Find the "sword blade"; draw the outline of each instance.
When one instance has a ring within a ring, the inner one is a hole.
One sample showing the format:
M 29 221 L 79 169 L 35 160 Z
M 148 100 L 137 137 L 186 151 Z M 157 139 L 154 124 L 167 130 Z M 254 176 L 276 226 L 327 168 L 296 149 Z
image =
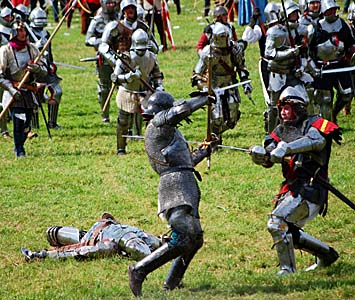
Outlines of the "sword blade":
M 349 67 L 340 68 L 325 70 L 321 70 L 321 75 L 324 74 L 340 73 L 344 72 L 348 72 L 355 71 L 355 66 L 353 66 Z

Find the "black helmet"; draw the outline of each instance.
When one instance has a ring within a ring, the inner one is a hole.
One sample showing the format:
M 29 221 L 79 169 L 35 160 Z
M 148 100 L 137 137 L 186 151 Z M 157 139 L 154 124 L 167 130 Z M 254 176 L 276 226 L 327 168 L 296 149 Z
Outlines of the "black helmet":
M 172 107 L 174 103 L 174 99 L 172 95 L 166 92 L 160 91 L 158 91 L 151 95 L 148 99 L 147 108 L 145 109 L 144 110 L 142 114 L 143 118 L 148 120 L 153 118 L 155 114 L 159 113 L 161 111 L 166 110 Z

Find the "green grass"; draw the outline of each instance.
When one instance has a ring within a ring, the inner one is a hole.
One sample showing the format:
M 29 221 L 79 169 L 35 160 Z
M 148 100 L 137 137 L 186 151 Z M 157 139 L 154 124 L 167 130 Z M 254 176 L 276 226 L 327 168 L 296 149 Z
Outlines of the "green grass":
M 127 156 L 115 156 L 115 123 L 102 124 L 97 101 L 94 63 L 80 63 L 79 58 L 94 56 L 94 50 L 84 46 L 84 36 L 80 35 L 79 21 L 75 17 L 71 30 L 61 28 L 53 42 L 55 60 L 85 67 L 85 71 L 58 67 L 64 93 L 57 122 L 65 128 L 60 131 L 52 131 L 53 141 L 48 139 L 42 122 L 38 138 L 26 143 L 27 158 L 18 160 L 14 157 L 12 141 L 0 139 L 0 160 L 2 165 L 0 175 L 0 299 L 132 299 L 128 285 L 127 268 L 131 261 L 118 257 L 80 262 L 73 260 L 26 263 L 20 252 L 21 246 L 36 250 L 48 247 L 44 231 L 51 225 L 70 225 L 86 229 L 107 210 L 122 222 L 141 227 L 156 234 L 166 232 L 166 226 L 156 217 L 158 177 L 149 166 L 142 142 L 129 141 Z M 272 200 L 282 179 L 279 165 L 267 170 L 253 164 L 249 156 L 241 152 L 221 151 L 212 156 L 212 167 L 208 171 L 203 161 L 197 168 L 204 178 L 200 185 L 202 196 L 200 210 L 202 223 L 205 233 L 205 244 L 192 263 L 184 279 L 185 288 L 164 294 L 160 291 L 169 266 L 164 266 L 150 275 L 143 285 L 144 299 L 338 299 L 353 299 L 355 290 L 354 212 L 331 194 L 328 215 L 308 223 L 305 228 L 307 232 L 336 248 L 340 254 L 339 260 L 327 269 L 309 273 L 302 271 L 314 260 L 309 254 L 296 252 L 298 273 L 285 278 L 276 278 L 277 265 L 276 252 L 271 249 L 272 240 L 266 228 L 267 215 L 272 209 Z M 173 26 L 181 26 L 173 31 L 177 50 L 159 54 L 160 66 L 165 75 L 165 88 L 177 98 L 187 98 L 191 91 L 190 78 L 197 59 L 195 46 L 203 27 L 196 19 L 202 12 L 202 0 L 194 9 L 192 1 L 183 1 L 182 15 L 177 16 L 173 5 L 170 12 Z M 254 90 L 255 107 L 243 95 L 241 108 L 242 116 L 236 128 L 225 134 L 224 144 L 247 148 L 263 141 L 262 114 L 265 108 L 257 70 L 258 54 L 257 45 L 249 45 L 246 56 Z M 343 146 L 334 146 L 330 166 L 331 182 L 354 201 L 354 127 L 355 119 L 354 114 L 346 117 L 339 116 L 339 122 L 344 130 Z M 187 140 L 200 141 L 205 137 L 206 112 L 200 110 L 192 116 L 193 124 L 180 127 Z M 116 120 L 117 106 L 111 100 L 111 120 Z M 240 36 L 244 28 L 237 27 Z

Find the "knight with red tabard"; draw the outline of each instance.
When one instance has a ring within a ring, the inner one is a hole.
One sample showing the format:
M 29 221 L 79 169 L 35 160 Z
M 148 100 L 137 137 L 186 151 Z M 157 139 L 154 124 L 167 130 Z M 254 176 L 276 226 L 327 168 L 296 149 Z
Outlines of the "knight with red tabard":
M 327 210 L 328 196 L 328 190 L 319 182 L 324 181 L 328 182 L 328 167 L 331 151 L 332 140 L 340 144 L 341 136 L 340 128 L 334 123 L 315 115 L 310 116 L 307 112 L 307 106 L 308 102 L 304 94 L 294 87 L 287 87 L 281 94 L 277 104 L 279 112 L 280 124 L 265 138 L 263 146 L 255 146 L 251 148 L 251 155 L 254 163 L 267 167 L 271 167 L 277 163 L 281 163 L 284 180 L 281 185 L 281 189 L 275 198 L 275 206 L 268 219 L 267 228 L 273 239 L 280 267 L 277 275 L 284 275 L 296 272 L 294 249 L 303 250 L 316 256 L 316 263 L 306 270 L 329 266 L 337 260 L 339 255 L 333 248 L 311 236 L 302 230 L 305 223 L 320 214 L 324 216 Z

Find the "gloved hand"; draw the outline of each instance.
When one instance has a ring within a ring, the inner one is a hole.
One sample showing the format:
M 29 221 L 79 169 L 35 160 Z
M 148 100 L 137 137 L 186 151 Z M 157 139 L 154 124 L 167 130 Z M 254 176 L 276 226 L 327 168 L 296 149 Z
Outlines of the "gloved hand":
M 138 68 L 137 70 L 136 68 L 135 72 L 130 71 L 129 73 L 125 74 L 124 78 L 127 83 L 130 83 L 137 79 L 139 79 L 141 77 L 141 73 Z
M 250 154 L 252 158 L 252 161 L 256 164 L 261 165 L 267 160 L 266 151 L 264 147 L 257 145 L 250 148 Z
M 298 68 L 295 70 L 295 77 L 297 78 L 301 78 L 303 76 L 304 72 L 304 67 L 302 66 Z
M 44 46 L 46 42 L 46 40 L 45 40 L 41 38 L 41 39 L 35 42 L 35 45 L 37 49 L 41 50 Z
M 110 77 L 112 82 L 115 83 L 117 82 L 118 75 L 117 74 L 113 72 L 113 74 L 112 72 Z
M 218 146 L 220 140 L 219 139 L 215 134 L 211 134 L 211 140 L 209 141 L 204 140 L 200 147 L 201 148 L 205 148 L 207 150 L 208 154 L 211 154 Z
M 30 72 L 34 74 L 37 74 L 41 72 L 41 67 L 37 64 L 36 64 L 31 61 L 32 62 L 29 62 L 26 69 Z
M 249 83 L 247 83 L 243 85 L 244 90 L 244 94 L 246 94 L 246 95 L 251 93 L 253 89 L 251 84 Z
M 314 68 L 310 69 L 310 71 L 311 75 L 315 78 L 320 78 L 321 76 L 321 70 L 318 68 Z
M 287 153 L 288 147 L 288 143 L 282 141 L 278 143 L 276 148 L 270 152 L 270 161 L 274 163 L 281 163 L 284 157 Z
M 164 91 L 164 87 L 162 85 L 158 85 L 155 89 L 155 91 Z
M 15 88 L 11 88 L 9 91 L 9 92 L 14 99 L 16 101 L 20 101 L 22 98 L 21 93 Z
M 252 16 L 250 20 L 249 26 L 252 28 L 254 27 L 258 19 L 261 15 L 260 10 L 258 7 L 256 7 L 253 9 L 253 13 Z

